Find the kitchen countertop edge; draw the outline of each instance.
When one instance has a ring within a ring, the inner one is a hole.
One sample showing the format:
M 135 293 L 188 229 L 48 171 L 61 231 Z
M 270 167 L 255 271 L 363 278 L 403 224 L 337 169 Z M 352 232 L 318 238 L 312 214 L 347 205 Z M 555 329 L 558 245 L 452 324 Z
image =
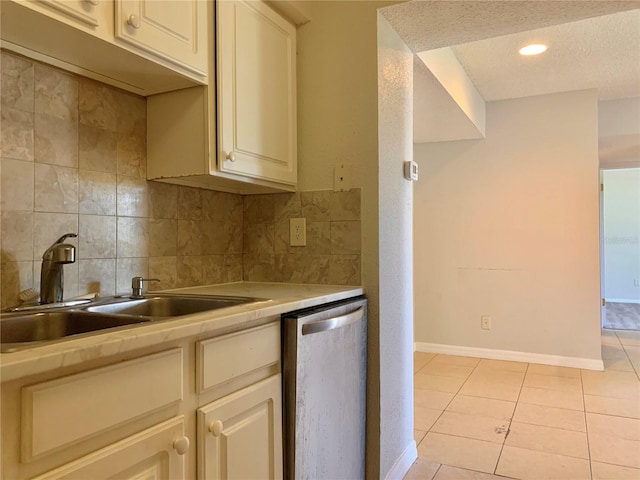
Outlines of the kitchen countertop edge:
M 232 283 L 163 290 L 162 293 L 170 293 L 248 296 L 265 300 L 218 310 L 183 316 L 128 328 L 119 329 L 37 346 L 15 352 L 0 354 L 0 378 L 3 382 L 79 364 L 87 361 L 116 355 L 190 337 L 204 336 L 203 338 L 216 336 L 216 332 L 249 328 L 258 324 L 260 319 L 282 315 L 284 313 L 362 295 L 364 291 L 362 287 L 349 286 L 293 284 L 251 282 L 237 282 Z

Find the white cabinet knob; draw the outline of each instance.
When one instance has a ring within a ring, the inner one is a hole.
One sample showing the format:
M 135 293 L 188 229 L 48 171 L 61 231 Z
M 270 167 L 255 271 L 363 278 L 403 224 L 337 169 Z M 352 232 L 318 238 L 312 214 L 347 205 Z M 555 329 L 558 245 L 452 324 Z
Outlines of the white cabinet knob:
M 173 447 L 179 455 L 184 455 L 188 450 L 190 445 L 190 441 L 188 437 L 184 436 L 182 436 L 174 441 L 173 443 Z
M 99 0 L 86 0 L 84 1 L 94 6 L 97 6 L 99 4 Z
M 128 17 L 127 24 L 136 29 L 139 29 L 141 25 L 140 20 L 138 16 L 134 14 L 132 14 Z
M 232 162 L 235 162 L 236 160 L 236 158 L 234 152 L 230 152 L 226 155 L 226 159 Z
M 216 420 L 209 425 L 209 430 L 215 437 L 220 436 L 223 430 L 224 426 L 223 427 L 223 422 L 219 420 Z

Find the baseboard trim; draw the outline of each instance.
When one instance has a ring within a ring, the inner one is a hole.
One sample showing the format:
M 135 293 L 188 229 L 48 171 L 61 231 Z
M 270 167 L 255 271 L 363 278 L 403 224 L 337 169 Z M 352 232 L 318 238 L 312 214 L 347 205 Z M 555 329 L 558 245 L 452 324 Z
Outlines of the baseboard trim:
M 411 442 L 396 461 L 391 469 L 385 477 L 385 480 L 402 480 L 409 470 L 414 462 L 417 458 L 417 447 L 414 439 Z
M 436 353 L 454 355 L 523 362 L 577 368 L 591 370 L 604 370 L 604 365 L 602 360 L 534 353 L 491 349 L 461 346 L 416 342 L 414 345 L 414 350 L 420 352 Z
M 640 299 L 625 299 L 609 298 L 605 298 L 606 303 L 623 303 L 640 304 Z

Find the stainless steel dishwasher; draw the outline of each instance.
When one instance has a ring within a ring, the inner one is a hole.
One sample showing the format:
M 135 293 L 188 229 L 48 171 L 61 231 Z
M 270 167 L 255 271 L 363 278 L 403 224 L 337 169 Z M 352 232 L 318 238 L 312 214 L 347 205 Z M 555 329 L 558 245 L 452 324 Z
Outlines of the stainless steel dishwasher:
M 366 361 L 367 325 L 367 299 L 361 296 L 283 315 L 282 327 L 283 331 L 284 448 L 284 469 L 285 479 L 292 480 L 308 479 L 319 480 L 357 480 L 365 478 Z

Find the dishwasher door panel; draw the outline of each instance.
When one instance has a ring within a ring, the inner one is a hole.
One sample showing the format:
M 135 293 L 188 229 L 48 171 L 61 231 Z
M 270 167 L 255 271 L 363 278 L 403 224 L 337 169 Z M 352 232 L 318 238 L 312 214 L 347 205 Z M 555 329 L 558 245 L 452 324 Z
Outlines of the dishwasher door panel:
M 359 298 L 287 315 L 283 319 L 284 358 L 285 446 L 285 479 L 364 479 L 366 394 L 366 299 Z

